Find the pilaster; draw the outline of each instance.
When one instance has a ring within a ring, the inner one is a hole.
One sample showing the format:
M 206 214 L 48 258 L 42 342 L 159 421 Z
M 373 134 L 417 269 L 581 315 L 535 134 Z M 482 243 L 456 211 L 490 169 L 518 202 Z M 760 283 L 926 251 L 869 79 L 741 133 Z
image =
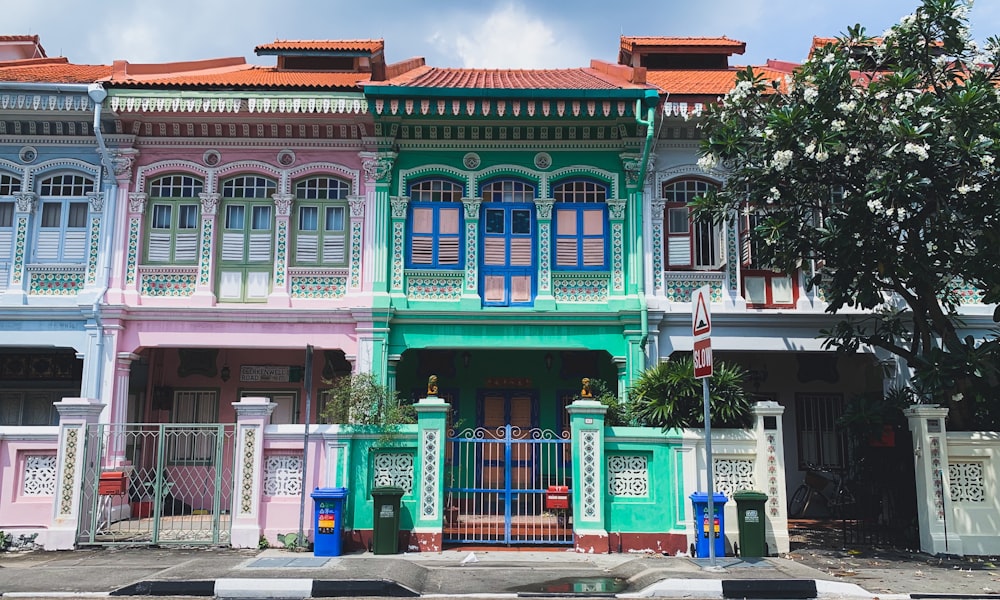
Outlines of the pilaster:
M 450 405 L 436 395 L 436 390 L 429 390 L 428 396 L 420 400 L 415 404 L 418 426 L 418 454 L 420 482 L 418 486 L 417 513 L 414 518 L 414 528 L 413 533 L 422 551 L 431 551 L 436 552 L 441 550 L 444 512 L 444 487 L 446 427 L 448 413 L 451 409 Z
M 272 273 L 272 288 L 268 298 L 268 306 L 285 307 L 290 306 L 289 280 L 288 275 L 289 260 L 290 216 L 294 197 L 286 194 L 273 194 L 272 198 L 275 206 L 274 269 Z
M 263 431 L 276 404 L 263 397 L 244 397 L 238 402 L 231 403 L 236 413 L 237 443 L 236 460 L 234 466 L 235 475 L 234 490 L 230 512 L 232 516 L 231 533 L 231 545 L 236 548 L 257 548 L 262 530 L 261 524 L 260 505 L 263 483 Z
M 83 478 L 85 465 L 92 462 L 95 457 L 86 455 L 87 450 L 86 439 L 88 425 L 97 422 L 106 405 L 95 398 L 66 398 L 53 404 L 59 413 L 59 433 L 57 457 L 56 492 L 52 524 L 46 533 L 41 545 L 47 550 L 70 550 L 75 548 L 78 524 L 80 521 L 84 483 Z
M 552 291 L 552 259 L 551 255 L 552 249 L 552 214 L 554 199 L 550 198 L 539 198 L 534 200 L 537 226 L 538 230 L 536 252 L 538 262 L 536 274 L 537 282 L 537 292 L 534 304 L 535 310 L 552 310 L 556 307 Z
M 389 290 L 391 295 L 402 297 L 405 293 L 405 284 L 404 275 L 405 263 L 404 259 L 405 249 L 407 208 L 410 198 L 406 196 L 394 196 L 390 198 L 391 218 L 391 244 L 390 281 Z
M 651 279 L 647 279 L 645 294 L 650 295 L 663 296 L 665 292 L 663 276 L 664 266 L 664 250 L 665 242 L 664 225 L 666 201 L 658 198 L 650 201 L 651 246 L 650 254 L 652 261 Z
M 767 494 L 768 498 L 766 508 L 767 527 L 765 533 L 766 541 L 771 554 L 781 555 L 789 551 L 789 538 L 786 509 L 787 505 L 785 474 L 785 458 L 782 422 L 784 407 L 773 401 L 762 401 L 755 404 L 752 409 L 755 418 L 754 429 L 756 444 L 755 478 L 759 491 Z
M 626 294 L 625 277 L 626 270 L 625 268 L 626 256 L 632 256 L 630 248 L 633 244 L 626 241 L 625 230 L 626 207 L 628 203 L 628 199 L 608 199 L 606 202 L 609 214 L 611 263 L 611 295 L 620 296 Z
M 921 550 L 930 554 L 964 554 L 961 538 L 947 528 L 948 520 L 954 522 L 947 470 L 949 462 L 945 419 L 949 409 L 931 405 L 914 405 L 904 411 L 912 435 L 916 489 L 918 526 Z
M 461 308 L 467 310 L 480 308 L 482 304 L 478 289 L 478 250 L 479 246 L 478 242 L 479 220 L 480 208 L 483 201 L 481 197 L 462 198 L 464 210 L 464 234 L 463 238 L 465 270 L 464 282 L 460 304 Z
M 201 219 L 199 239 L 198 264 L 198 270 L 195 289 L 192 299 L 192 304 L 199 306 L 214 306 L 216 301 L 214 292 L 215 256 L 215 232 L 217 225 L 217 216 L 221 195 L 217 193 L 200 193 L 199 197 L 201 201 Z
M 364 230 L 364 217 L 366 205 L 366 197 L 359 195 L 348 196 L 350 219 L 349 237 L 347 241 L 349 254 L 348 259 L 349 274 L 347 290 L 347 294 L 356 294 L 362 292 L 362 270 L 364 258 L 363 248 Z
M 13 247 L 14 253 L 9 274 L 8 285 L 0 300 L 4 304 L 24 305 L 27 300 L 27 278 L 25 274 L 26 266 L 29 260 L 28 233 L 31 228 L 33 215 L 37 206 L 37 195 L 32 192 L 18 192 L 13 195 L 15 199 L 14 210 L 14 234 Z
M 139 283 L 138 266 L 141 260 L 144 239 L 143 220 L 148 197 L 146 193 L 136 192 L 128 194 L 127 219 L 127 229 L 126 250 L 123 283 L 123 295 L 126 303 L 133 305 L 138 304 L 139 298 Z
M 572 464 L 573 480 L 572 498 L 574 535 L 577 551 L 592 552 L 596 548 L 607 548 L 607 532 L 605 518 L 604 496 L 606 471 L 605 467 L 604 430 L 607 407 L 594 400 L 575 400 L 567 409 L 570 419 L 573 456 Z

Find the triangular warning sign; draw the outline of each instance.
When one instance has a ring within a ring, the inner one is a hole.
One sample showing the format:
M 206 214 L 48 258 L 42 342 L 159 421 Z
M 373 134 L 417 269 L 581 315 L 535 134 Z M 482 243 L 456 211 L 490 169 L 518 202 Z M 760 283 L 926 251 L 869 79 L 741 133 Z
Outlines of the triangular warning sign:
M 694 337 L 708 336 L 711 332 L 711 323 L 709 310 L 706 301 L 706 294 L 695 292 L 694 303 L 695 303 L 693 315 L 692 328 L 692 333 Z

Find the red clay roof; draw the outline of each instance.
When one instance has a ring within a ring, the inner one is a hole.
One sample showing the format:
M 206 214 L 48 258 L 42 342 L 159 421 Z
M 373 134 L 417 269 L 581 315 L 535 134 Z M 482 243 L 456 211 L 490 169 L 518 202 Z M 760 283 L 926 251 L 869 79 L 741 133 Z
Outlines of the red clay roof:
M 746 43 L 724 37 L 664 37 L 642 36 L 621 36 L 621 49 L 633 53 L 637 48 L 650 49 L 658 49 L 665 52 L 674 53 L 697 50 L 702 53 L 713 50 L 731 53 L 741 54 L 745 51 Z
M 507 90 L 522 89 L 597 89 L 644 88 L 645 86 L 634 84 L 605 75 L 592 68 L 550 69 L 477 69 L 439 68 L 424 66 L 412 70 L 386 82 L 372 82 L 373 85 L 412 87 L 467 89 L 503 89 Z
M 368 80 L 371 75 L 367 73 L 280 71 L 272 67 L 246 66 L 246 68 L 221 72 L 165 75 L 161 77 L 149 77 L 116 79 L 113 83 L 129 87 L 160 88 L 168 87 L 223 88 L 284 88 L 343 89 L 358 90 L 358 83 Z
M 272 43 L 255 46 L 255 54 L 264 51 L 299 51 L 364 52 L 376 53 L 384 50 L 384 42 L 381 38 L 373 40 L 277 40 Z
M 71 83 L 91 83 L 109 78 L 113 68 L 108 65 L 83 65 L 69 64 L 66 58 L 61 58 L 47 59 L 28 59 L 20 61 L 8 61 L 0 63 L 0 81 L 17 82 Z
M 647 71 L 647 81 L 673 96 L 680 95 L 706 95 L 717 96 L 727 94 L 735 85 L 737 72 L 745 69 L 739 68 L 731 68 L 727 70 L 675 70 Z M 768 81 L 777 79 L 782 81 L 788 72 L 771 68 L 761 67 L 754 67 L 755 72 L 761 73 Z

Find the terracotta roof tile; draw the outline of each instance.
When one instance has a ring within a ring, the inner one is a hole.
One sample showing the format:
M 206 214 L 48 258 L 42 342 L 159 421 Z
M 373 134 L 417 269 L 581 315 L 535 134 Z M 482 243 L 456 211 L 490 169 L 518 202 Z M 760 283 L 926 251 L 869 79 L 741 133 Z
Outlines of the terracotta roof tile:
M 737 72 L 744 70 L 740 68 L 732 68 L 728 70 L 675 70 L 653 71 L 647 72 L 647 81 L 673 96 L 692 95 L 706 95 L 717 96 L 727 94 L 735 85 Z M 755 71 L 760 72 L 768 81 L 777 79 L 782 80 L 788 73 L 784 71 L 762 67 L 755 67 Z
M 573 90 L 639 88 L 646 87 L 618 80 L 590 68 L 513 70 L 505 69 L 477 69 L 437 68 L 424 66 L 410 71 L 391 80 L 372 84 L 389 86 L 464 89 L 502 89 L 506 90 L 531 89 Z
M 241 70 L 217 73 L 179 74 L 165 77 L 116 80 L 115 84 L 125 87 L 146 87 L 155 88 L 184 86 L 206 88 L 230 87 L 249 88 L 272 88 L 357 89 L 359 82 L 369 80 L 370 74 L 364 73 L 319 72 L 299 71 L 281 71 L 268 67 L 251 67 Z
M 686 49 L 697 48 L 703 51 L 712 48 L 718 50 L 723 50 L 732 53 L 742 54 L 745 50 L 745 42 L 730 39 L 724 36 L 720 37 L 665 37 L 643 36 L 621 36 L 621 48 L 632 53 L 637 47 L 648 48 L 657 48 L 676 52 Z
M 25 61 L 10 61 L 6 63 L 0 63 L 0 81 L 15 82 L 70 83 L 89 83 L 110 78 L 113 67 L 107 65 L 80 65 L 70 64 L 64 60 L 48 61 L 41 62 L 29 59 Z M 18 66 L 12 66 L 16 62 L 31 63 Z
M 298 88 L 321 89 L 348 89 L 357 92 L 359 82 L 366 82 L 372 75 L 365 73 L 294 71 L 280 71 L 272 67 L 251 66 L 235 70 L 226 70 L 222 72 L 210 72 L 167 75 L 160 77 L 127 78 L 113 82 L 118 86 L 127 87 L 164 88 L 169 87 L 223 88 Z
M 255 46 L 255 54 L 264 51 L 330 51 L 353 52 L 357 51 L 375 53 L 384 51 L 384 42 L 381 38 L 372 40 L 277 40 L 272 43 Z

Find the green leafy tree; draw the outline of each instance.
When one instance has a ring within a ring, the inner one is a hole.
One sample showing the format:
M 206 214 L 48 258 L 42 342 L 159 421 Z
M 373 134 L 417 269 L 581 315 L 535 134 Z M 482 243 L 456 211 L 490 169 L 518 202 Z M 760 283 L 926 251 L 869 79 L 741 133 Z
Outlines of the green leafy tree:
M 630 414 L 638 424 L 644 426 L 658 426 L 664 429 L 677 428 L 696 428 L 704 426 L 703 387 L 701 380 L 695 379 L 693 361 L 690 355 L 684 355 L 658 364 L 642 372 L 630 391 Z M 752 424 L 752 403 L 750 395 L 745 391 L 746 372 L 739 365 L 717 361 L 709 382 L 709 397 L 712 427 L 725 428 L 745 428 Z
M 356 373 L 334 379 L 325 393 L 327 398 L 321 417 L 326 423 L 344 423 L 364 425 L 379 425 L 390 426 L 407 423 L 413 423 L 417 420 L 413 406 L 400 404 L 397 393 L 379 384 L 371 373 Z
M 831 313 L 860 308 L 825 332 L 827 346 L 853 353 L 864 346 L 883 349 L 906 361 L 913 373 L 913 388 L 919 400 L 951 404 L 952 428 L 999 425 L 991 416 L 997 397 L 1000 344 L 995 333 L 979 339 L 959 334 L 962 324 L 957 309 L 965 293 L 989 303 L 1000 301 L 1000 168 L 995 159 L 1000 142 L 1000 99 L 997 92 L 1000 40 L 991 37 L 981 49 L 970 39 L 967 0 L 923 0 L 916 10 L 879 37 L 869 37 L 859 24 L 827 46 L 815 49 L 808 61 L 783 81 L 766 81 L 750 69 L 739 74 L 736 86 L 704 119 L 701 166 L 708 169 L 720 164 L 726 180 L 722 188 L 697 202 L 695 217 L 721 221 L 752 214 L 757 223 L 750 235 L 755 260 L 779 269 L 806 271 L 809 286 L 820 286 Z

